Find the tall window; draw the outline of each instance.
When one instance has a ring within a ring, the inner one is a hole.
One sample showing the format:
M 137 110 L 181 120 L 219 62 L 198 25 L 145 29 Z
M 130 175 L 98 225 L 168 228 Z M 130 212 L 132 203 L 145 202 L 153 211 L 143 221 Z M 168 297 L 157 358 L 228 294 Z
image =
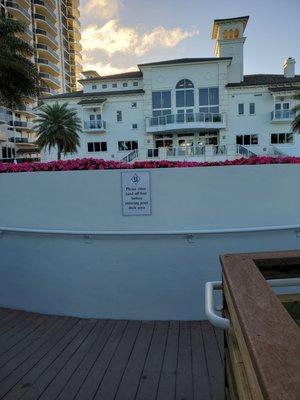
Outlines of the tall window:
M 244 115 L 244 103 L 239 103 L 238 106 L 238 114 L 240 115 Z
M 178 82 L 176 86 L 176 107 L 179 108 L 193 107 L 194 105 L 194 87 L 193 83 L 189 80 L 187 79 L 183 79 Z
M 117 122 L 122 122 L 122 111 L 118 110 L 120 111 L 117 111 L 116 115 L 117 117 Z
M 125 151 L 134 150 L 138 149 L 138 141 L 118 141 L 118 150 L 121 151 Z
M 253 103 L 249 103 L 249 113 L 250 115 L 254 115 L 255 113 L 255 103 L 251 102 Z
M 219 112 L 219 88 L 217 87 L 213 87 L 209 88 L 200 88 L 199 91 L 199 112 L 201 113 L 205 113 L 218 114 Z
M 153 116 L 156 117 L 171 114 L 171 91 L 154 91 L 156 92 L 152 92 L 152 100 Z

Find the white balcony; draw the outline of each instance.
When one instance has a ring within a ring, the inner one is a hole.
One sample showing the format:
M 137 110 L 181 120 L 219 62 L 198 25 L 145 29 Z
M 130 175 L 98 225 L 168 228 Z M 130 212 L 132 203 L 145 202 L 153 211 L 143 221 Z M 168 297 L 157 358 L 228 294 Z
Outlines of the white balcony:
M 225 113 L 191 113 L 181 114 L 171 114 L 163 116 L 146 118 L 146 129 L 147 133 L 165 132 L 172 131 L 180 131 L 194 129 L 221 129 L 226 127 Z
M 106 130 L 106 121 L 84 121 L 84 131 L 91 132 L 105 132 Z
M 291 110 L 287 109 L 289 110 L 276 110 L 271 112 L 271 122 L 282 122 L 282 123 L 286 122 L 290 122 L 294 119 L 295 115 L 295 112 Z

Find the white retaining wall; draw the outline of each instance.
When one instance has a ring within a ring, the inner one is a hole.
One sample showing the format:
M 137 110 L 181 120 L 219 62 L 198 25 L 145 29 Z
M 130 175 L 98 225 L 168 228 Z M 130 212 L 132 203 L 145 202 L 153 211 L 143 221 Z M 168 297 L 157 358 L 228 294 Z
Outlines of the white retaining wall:
M 129 235 L 119 236 L 100 235 L 89 238 L 82 235 L 76 236 L 3 232 L 0 241 L 0 306 L 10 307 L 48 313 L 106 318 L 155 319 L 204 319 L 204 285 L 207 280 L 215 280 L 220 278 L 219 254 L 239 252 L 298 249 L 300 240 L 295 229 L 283 231 L 237 233 L 181 235 L 130 235 L 131 231 L 184 231 L 241 228 L 289 225 L 300 225 L 300 165 L 264 165 L 260 166 L 243 166 L 176 169 L 151 169 L 152 199 L 152 216 L 122 216 L 121 197 L 121 170 L 0 174 L 0 227 L 72 230 L 127 231 Z

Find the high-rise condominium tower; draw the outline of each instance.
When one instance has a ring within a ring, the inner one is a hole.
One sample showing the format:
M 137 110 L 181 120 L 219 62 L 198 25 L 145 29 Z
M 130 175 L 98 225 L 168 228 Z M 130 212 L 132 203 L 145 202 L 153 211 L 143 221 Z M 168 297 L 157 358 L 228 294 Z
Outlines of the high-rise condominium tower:
M 1 0 L 1 14 L 25 23 L 26 29 L 22 38 L 34 47 L 34 61 L 41 77 L 42 89 L 41 96 L 75 91 L 77 86 L 77 78 L 82 69 L 80 62 L 81 56 L 79 10 L 79 0 L 15 0 L 11 1 Z M 0 107 L 0 159 L 11 159 L 17 154 L 20 158 L 22 154 L 27 156 L 34 153 L 35 149 L 32 131 L 32 119 L 34 115 L 31 106 L 22 106 L 15 110 L 8 110 Z

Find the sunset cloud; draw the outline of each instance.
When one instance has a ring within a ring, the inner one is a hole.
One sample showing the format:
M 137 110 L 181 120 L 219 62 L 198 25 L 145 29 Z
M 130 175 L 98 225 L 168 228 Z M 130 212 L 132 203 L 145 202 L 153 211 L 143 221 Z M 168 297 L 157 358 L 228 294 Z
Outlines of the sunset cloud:
M 81 13 L 84 15 L 93 15 L 91 14 L 97 15 L 100 19 L 107 20 L 116 17 L 119 11 L 119 8 L 120 4 L 118 0 L 90 0 L 86 2 L 85 6 L 81 8 Z
M 148 52 L 155 47 L 168 48 L 175 47 L 178 43 L 199 33 L 198 30 L 194 29 L 187 31 L 180 28 L 167 29 L 162 26 L 157 27 L 150 31 L 142 34 L 132 27 L 126 27 L 120 26 L 119 22 L 115 19 L 110 20 L 101 27 L 94 24 L 87 27 L 82 33 L 82 43 L 84 51 L 101 50 L 111 56 L 117 53 L 125 53 L 129 54 L 142 55 Z

